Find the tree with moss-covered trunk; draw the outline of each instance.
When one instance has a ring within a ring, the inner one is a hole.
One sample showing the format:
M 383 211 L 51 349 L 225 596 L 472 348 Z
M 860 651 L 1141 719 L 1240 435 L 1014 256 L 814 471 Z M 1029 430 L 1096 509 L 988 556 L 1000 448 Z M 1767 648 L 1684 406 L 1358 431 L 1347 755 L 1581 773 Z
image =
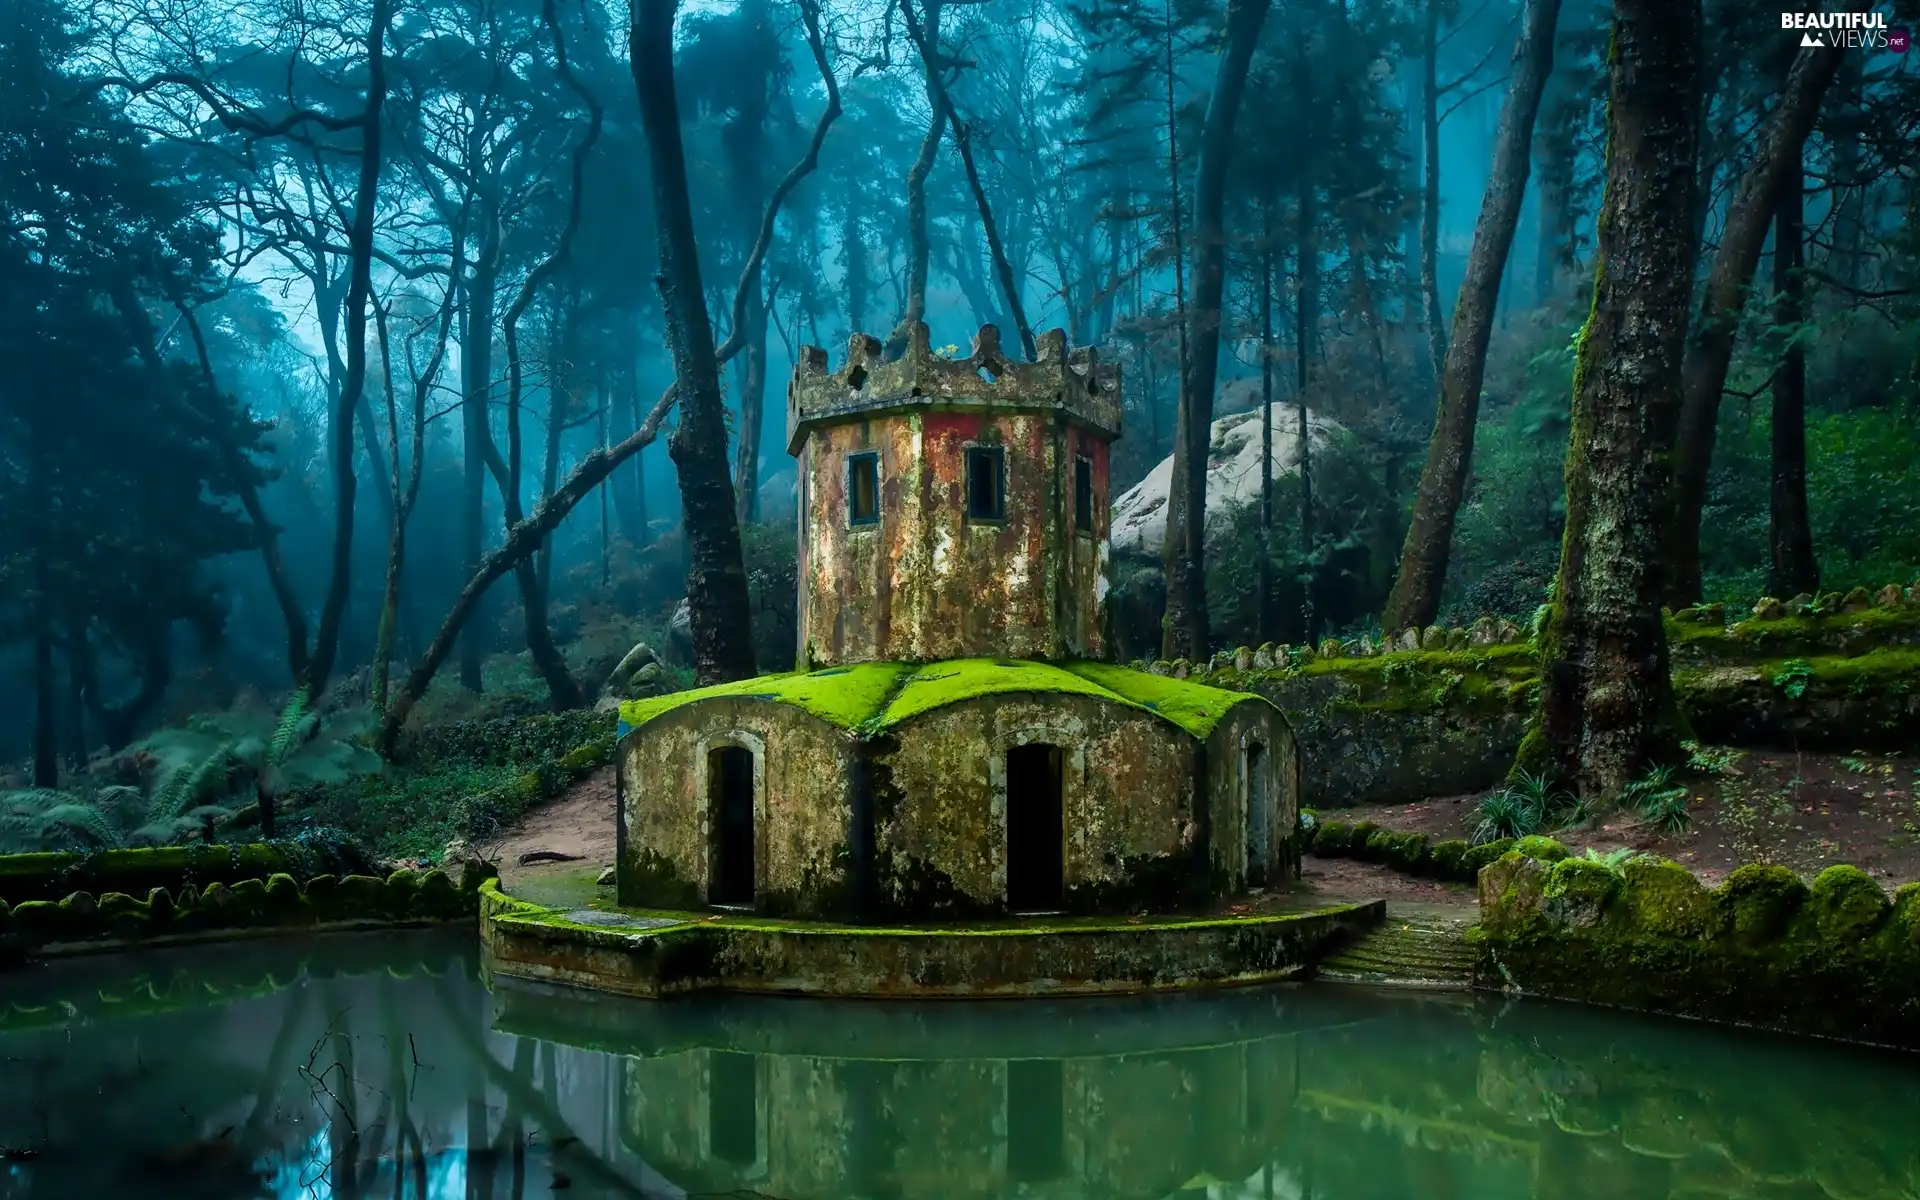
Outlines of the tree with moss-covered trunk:
M 1691 229 L 1697 126 L 1699 0 L 1616 0 L 1610 70 L 1606 183 L 1599 223 L 1592 309 L 1578 344 L 1566 471 L 1566 516 L 1558 578 L 1542 641 L 1543 672 L 1539 726 L 1522 755 L 1553 778 L 1588 795 L 1618 795 L 1631 780 L 1677 752 L 1676 714 L 1662 614 L 1662 539 L 1681 395 L 1681 376 L 1694 256 Z

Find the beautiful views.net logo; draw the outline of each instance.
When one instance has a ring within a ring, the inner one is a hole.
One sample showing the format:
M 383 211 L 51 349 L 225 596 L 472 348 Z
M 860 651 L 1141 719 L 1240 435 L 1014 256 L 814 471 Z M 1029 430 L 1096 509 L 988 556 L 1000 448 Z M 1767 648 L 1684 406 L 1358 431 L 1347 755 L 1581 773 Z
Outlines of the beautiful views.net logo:
M 1800 46 L 1805 47 L 1907 51 L 1910 33 L 1904 28 L 1889 27 L 1884 13 L 1782 13 L 1782 29 L 1801 31 Z

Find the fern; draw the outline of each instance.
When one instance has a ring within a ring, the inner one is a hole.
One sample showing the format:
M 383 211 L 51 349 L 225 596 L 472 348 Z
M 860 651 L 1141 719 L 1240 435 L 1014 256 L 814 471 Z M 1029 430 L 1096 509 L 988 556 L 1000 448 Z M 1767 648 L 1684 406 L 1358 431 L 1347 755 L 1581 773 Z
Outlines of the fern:
M 308 722 L 310 703 L 308 690 L 304 686 L 294 693 L 281 713 L 270 742 L 267 757 L 270 762 L 281 762 L 293 748 L 313 732 L 315 725 Z
M 39 820 L 44 836 L 50 840 L 60 840 L 90 848 L 107 849 L 123 845 L 122 835 L 98 808 L 88 803 L 69 802 L 52 807 L 41 814 Z

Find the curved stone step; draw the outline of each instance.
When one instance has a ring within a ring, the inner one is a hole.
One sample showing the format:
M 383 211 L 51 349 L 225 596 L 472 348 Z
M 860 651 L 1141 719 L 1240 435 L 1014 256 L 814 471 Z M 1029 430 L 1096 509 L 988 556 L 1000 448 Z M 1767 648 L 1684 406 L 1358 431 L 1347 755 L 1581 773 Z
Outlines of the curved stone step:
M 1468 922 L 1424 917 L 1398 917 L 1390 910 L 1383 923 L 1319 962 L 1313 976 L 1324 981 L 1435 990 L 1469 990 L 1475 956 L 1463 937 Z

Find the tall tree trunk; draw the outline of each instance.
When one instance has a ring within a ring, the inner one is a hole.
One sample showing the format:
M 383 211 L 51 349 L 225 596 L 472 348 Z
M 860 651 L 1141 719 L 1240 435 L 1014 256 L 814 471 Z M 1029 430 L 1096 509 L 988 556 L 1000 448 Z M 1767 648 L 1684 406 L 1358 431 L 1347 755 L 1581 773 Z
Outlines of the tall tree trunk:
M 1593 309 L 1579 341 L 1566 472 L 1566 520 L 1556 592 L 1542 641 L 1543 678 L 1540 726 L 1521 755 L 1550 776 L 1591 796 L 1618 796 L 1631 780 L 1677 753 L 1676 714 L 1661 607 L 1663 502 L 1671 485 L 1670 455 L 1678 419 L 1694 251 L 1690 235 L 1696 148 L 1700 0 L 1616 0 L 1610 72 L 1606 190 L 1599 219 Z
M 869 278 L 867 257 L 868 251 L 864 235 L 859 173 L 849 174 L 841 240 L 843 253 L 846 257 L 845 284 L 849 336 L 862 332 L 868 306 Z
M 1205 505 L 1212 416 L 1220 344 L 1226 265 L 1224 210 L 1227 176 L 1234 149 L 1234 128 L 1251 61 L 1269 9 L 1269 0 L 1228 0 L 1226 42 L 1218 64 L 1203 128 L 1195 182 L 1194 216 L 1196 251 L 1192 302 L 1187 313 L 1189 347 L 1182 390 L 1182 438 L 1176 450 L 1175 478 L 1184 488 L 1177 577 L 1169 580 L 1169 597 L 1177 585 L 1182 596 L 1186 627 L 1181 640 L 1187 655 L 1198 662 L 1210 649 L 1205 578 Z
M 486 459 L 491 440 L 490 417 L 492 348 L 499 248 L 497 220 L 486 220 L 481 251 L 465 291 L 460 344 L 462 415 L 461 570 L 470 577 L 480 567 L 485 543 L 485 488 L 488 471 Z M 483 690 L 482 665 L 488 646 L 487 632 L 482 622 L 470 625 L 460 643 L 460 681 L 463 688 L 476 694 Z
M 1298 172 L 1296 206 L 1296 294 L 1295 315 L 1297 434 L 1299 441 L 1300 502 L 1298 544 L 1300 567 L 1302 641 L 1314 644 L 1318 630 L 1316 585 L 1319 573 L 1315 557 L 1317 537 L 1308 401 L 1319 316 L 1320 286 L 1318 237 L 1317 188 L 1311 156 Z M 1299 77 L 1302 94 L 1309 94 L 1303 54 Z
M 634 0 L 630 56 L 649 153 L 660 262 L 659 282 L 682 415 L 669 443 L 669 453 L 678 470 L 689 558 L 687 585 L 695 675 L 702 684 L 748 677 L 754 673 L 749 600 L 738 524 L 728 472 L 726 432 L 716 353 L 702 286 L 674 83 L 673 44 L 677 0 Z
M 767 341 L 771 296 L 760 296 L 762 281 L 757 277 L 754 282 L 754 294 L 747 308 L 746 344 L 740 357 L 740 418 L 737 425 L 738 438 L 734 482 L 737 498 L 737 519 L 742 526 L 756 522 L 759 516 L 760 449 L 767 378 Z
M 1440 173 L 1437 56 L 1440 0 L 1426 0 L 1422 103 L 1423 156 L 1425 165 L 1420 232 L 1420 286 L 1431 376 L 1436 382 L 1444 376 L 1447 347 L 1447 333 L 1441 309 L 1437 270 Z
M 1819 580 L 1811 533 L 1806 486 L 1805 400 L 1806 366 L 1804 345 L 1797 335 L 1789 344 L 1772 383 L 1769 594 L 1781 597 L 1817 592 Z M 1774 234 L 1773 283 L 1776 295 L 1775 322 L 1783 326 L 1796 326 L 1806 319 L 1802 273 L 1804 182 L 1802 166 L 1797 160 L 1781 179 L 1777 200 Z
M 51 604 L 43 599 L 36 602 L 39 609 L 38 623 L 33 640 L 33 671 L 35 704 L 32 783 L 36 788 L 56 788 L 59 784 L 59 730 L 60 716 L 55 673 L 54 639 L 51 630 Z
M 1560 0 L 1527 0 L 1512 56 L 1509 88 L 1499 117 L 1490 176 L 1456 308 L 1439 389 L 1435 421 L 1395 581 L 1381 619 L 1387 632 L 1428 626 L 1437 616 L 1446 577 L 1454 524 L 1469 473 L 1487 353 L 1498 298 L 1527 186 L 1534 123 L 1551 64 Z
M 926 294 L 930 253 L 926 192 L 928 178 L 934 165 L 948 115 L 940 99 L 943 94 L 932 59 L 923 60 L 926 94 L 931 112 L 930 123 L 907 174 L 907 290 L 904 319 L 888 339 L 887 354 L 898 354 L 908 343 L 913 325 L 926 320 Z M 936 55 L 940 36 L 941 0 L 924 0 L 923 36 Z M 913 0 L 900 0 L 905 5 Z
M 1273 277 L 1273 235 L 1271 206 L 1263 207 L 1263 232 L 1259 304 L 1261 363 L 1261 457 L 1259 527 L 1260 558 L 1258 563 L 1256 626 L 1258 640 L 1263 644 L 1274 640 L 1272 592 L 1273 468 L 1273 338 L 1272 307 Z
M 641 455 L 634 455 L 631 467 L 615 472 L 612 479 L 614 505 L 619 526 L 625 538 L 637 548 L 647 545 L 648 537 L 644 479 Z M 614 413 L 618 415 L 615 438 L 622 441 L 640 426 L 638 370 L 635 364 L 626 364 L 617 371 L 613 393 Z
M 391 14 L 389 0 L 374 0 L 368 40 L 366 104 L 359 122 L 361 145 L 354 213 L 348 233 L 349 279 L 345 318 L 346 374 L 332 427 L 336 443 L 336 512 L 328 591 L 323 602 L 313 650 L 301 686 L 315 704 L 324 693 L 335 659 L 350 592 L 356 475 L 354 468 L 354 416 L 363 404 L 367 366 L 366 341 L 374 235 L 374 217 L 378 204 L 382 157 L 381 137 L 386 86 L 384 43 Z M 270 802 L 262 797 L 263 818 Z
M 1795 169 L 1824 97 L 1846 53 L 1842 50 L 1806 48 L 1796 55 L 1784 90 L 1731 201 L 1685 361 L 1683 406 L 1680 412 L 1671 503 L 1673 514 L 1666 542 L 1666 603 L 1675 607 L 1698 602 L 1701 593 L 1700 528 L 1722 397 L 1746 296 L 1773 217 L 1782 177 Z
M 1183 579 L 1183 564 L 1187 561 L 1185 508 L 1188 470 L 1185 390 L 1190 352 L 1187 313 L 1185 231 L 1183 222 L 1181 164 L 1175 96 L 1176 74 L 1172 0 L 1164 0 L 1165 127 L 1168 143 L 1170 230 L 1172 239 L 1177 349 L 1174 405 L 1175 425 L 1165 540 L 1162 553 L 1165 603 L 1162 621 L 1162 656 L 1172 660 L 1188 654 L 1190 623 L 1187 613 L 1189 598 Z M 1155 441 L 1159 432 L 1156 420 Z

